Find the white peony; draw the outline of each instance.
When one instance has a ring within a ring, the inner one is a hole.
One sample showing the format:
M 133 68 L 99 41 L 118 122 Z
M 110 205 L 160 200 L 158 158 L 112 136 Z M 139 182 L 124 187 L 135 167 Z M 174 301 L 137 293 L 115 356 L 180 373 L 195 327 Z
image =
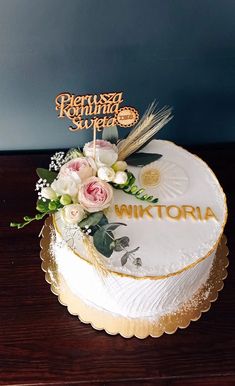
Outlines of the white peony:
M 70 205 L 66 205 L 65 207 L 61 209 L 61 216 L 64 222 L 68 224 L 77 224 L 85 218 L 86 214 L 86 213 L 80 204 L 71 204 Z
M 42 197 L 43 197 L 50 200 L 55 200 L 57 197 L 56 192 L 50 187 L 44 187 L 43 189 L 42 187 L 41 193 Z
M 124 184 L 126 183 L 128 178 L 127 173 L 122 171 L 118 171 L 118 173 L 117 171 L 113 180 L 114 183 L 119 184 Z
M 52 184 L 51 183 L 51 188 L 55 191 L 58 196 L 61 196 L 66 194 L 71 196 L 74 202 L 75 201 L 76 201 L 77 196 L 80 184 L 81 184 L 81 180 L 77 174 L 72 172 L 71 175 L 65 176 L 60 176 L 58 179 L 54 180 Z
M 96 140 L 95 155 L 95 160 L 98 167 L 105 166 L 111 166 L 117 161 L 118 157 L 118 150 L 117 146 L 113 144 L 108 141 L 102 140 Z M 93 157 L 94 155 L 94 150 L 93 141 L 92 141 L 85 144 L 83 151 L 86 157 Z
M 106 166 L 103 166 L 98 169 L 98 177 L 102 180 L 108 182 L 112 181 L 114 179 L 115 175 L 115 171 L 111 168 Z

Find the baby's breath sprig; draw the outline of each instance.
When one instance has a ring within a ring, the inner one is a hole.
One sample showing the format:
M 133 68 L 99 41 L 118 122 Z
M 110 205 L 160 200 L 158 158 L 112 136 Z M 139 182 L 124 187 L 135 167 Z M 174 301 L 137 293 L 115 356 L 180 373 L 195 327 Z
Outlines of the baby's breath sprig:
M 128 178 L 126 183 L 124 184 L 117 184 L 113 183 L 112 186 L 116 189 L 122 190 L 124 192 L 133 196 L 142 201 L 151 202 L 149 203 L 155 204 L 158 202 L 158 198 L 155 198 L 155 197 L 144 193 L 145 190 L 142 188 L 140 188 L 136 185 L 135 184 L 136 179 L 134 175 L 131 172 L 127 171 Z
M 51 157 L 51 161 L 49 165 L 49 170 L 52 171 L 56 171 L 58 172 L 63 165 L 67 162 L 74 158 L 80 157 L 83 155 L 80 149 L 78 148 L 70 148 L 67 153 L 63 152 L 64 151 L 57 152 Z
M 44 179 L 40 178 L 37 182 L 36 184 L 35 191 L 39 192 L 38 193 L 38 199 L 40 199 L 45 202 L 46 200 L 43 196 L 42 198 L 42 194 L 41 192 L 42 188 L 47 187 L 51 186 L 50 185 L 46 179 Z
M 62 152 L 57 152 L 51 157 L 51 161 L 49 165 L 49 170 L 59 171 L 59 170 L 65 162 L 64 160 L 65 154 L 65 152 L 61 151 Z

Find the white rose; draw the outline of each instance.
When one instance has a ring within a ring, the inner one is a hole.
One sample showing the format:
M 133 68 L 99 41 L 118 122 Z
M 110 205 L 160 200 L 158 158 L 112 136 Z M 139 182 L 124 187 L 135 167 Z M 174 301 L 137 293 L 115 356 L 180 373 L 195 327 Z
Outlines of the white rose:
M 113 180 L 114 183 L 119 184 L 124 184 L 126 183 L 128 178 L 127 173 L 122 171 L 118 171 L 118 173 L 117 171 Z
M 42 197 L 43 197 L 50 200 L 55 200 L 57 197 L 56 192 L 50 187 L 44 187 L 43 189 L 42 187 L 41 193 Z
M 118 150 L 117 146 L 113 144 L 108 141 L 102 140 L 96 140 L 95 153 L 95 160 L 98 167 L 105 166 L 110 166 L 114 164 L 117 161 L 118 157 Z M 94 150 L 93 141 L 92 141 L 85 144 L 83 151 L 86 157 L 93 157 L 94 155 Z
M 61 209 L 61 215 L 64 222 L 68 224 L 76 224 L 83 220 L 86 215 L 86 213 L 80 204 L 71 204 L 70 205 L 66 205 L 65 207 Z
M 71 173 L 71 175 L 67 176 L 62 176 L 52 182 L 51 186 L 54 191 L 55 191 L 58 196 L 61 196 L 67 194 L 71 196 L 74 202 L 75 198 L 76 199 L 81 181 L 79 177 L 75 174 Z
M 98 177 L 102 180 L 108 182 L 112 181 L 115 176 L 115 172 L 112 168 L 105 166 L 98 168 Z

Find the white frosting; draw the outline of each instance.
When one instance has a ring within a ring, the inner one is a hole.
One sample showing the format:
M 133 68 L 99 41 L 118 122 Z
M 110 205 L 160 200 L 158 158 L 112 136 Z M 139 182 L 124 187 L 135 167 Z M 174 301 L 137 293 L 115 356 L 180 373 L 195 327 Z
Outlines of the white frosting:
M 179 274 L 165 279 L 154 280 L 152 279 L 138 279 L 130 277 L 123 277 L 114 273 L 110 274 L 106 277 L 100 277 L 94 267 L 74 254 L 72 250 L 64 243 L 60 243 L 61 238 L 57 233 L 57 241 L 54 245 L 53 248 L 56 259 L 58 270 L 62 275 L 72 291 L 75 294 L 85 302 L 95 307 L 126 317 L 135 318 L 157 318 L 164 314 L 174 312 L 178 307 L 191 298 L 194 293 L 206 282 L 214 259 L 215 252 L 194 267 Z
M 56 230 L 56 241 L 53 246 L 55 256 L 59 271 L 63 276 L 72 291 L 85 301 L 96 307 L 127 317 L 143 317 L 154 318 L 166 313 L 172 312 L 191 297 L 207 280 L 213 261 L 217 244 L 222 234 L 224 225 L 226 221 L 227 212 L 225 196 L 214 174 L 202 160 L 183 149 L 168 141 L 154 140 L 145 147 L 144 152 L 159 153 L 164 156 L 156 164 L 162 174 L 162 178 L 159 185 L 150 189 L 159 199 L 159 205 L 182 207 L 184 205 L 200 207 L 203 212 L 209 206 L 217 217 L 206 220 L 196 220 L 189 217 L 175 220 L 166 216 L 158 218 L 156 208 L 153 208 L 153 218 L 118 218 L 114 209 L 115 204 L 137 205 L 148 206 L 148 203 L 141 202 L 121 191 L 115 190 L 114 202 L 107 214 L 109 222 L 121 221 L 127 223 L 126 227 L 122 226 L 115 230 L 115 237 L 129 236 L 130 240 L 129 250 L 140 247 L 135 257 L 141 257 L 142 267 L 136 267 L 130 258 L 124 266 L 120 265 L 123 252 L 114 252 L 109 259 L 104 258 L 105 263 L 111 272 L 108 276 L 101 278 L 92 264 L 88 263 L 89 258 L 86 254 L 79 231 L 66 227 L 60 217 L 58 212 L 55 217 Z M 129 168 L 135 175 L 138 183 L 140 168 Z M 148 278 L 152 276 L 167 277 L 163 278 Z

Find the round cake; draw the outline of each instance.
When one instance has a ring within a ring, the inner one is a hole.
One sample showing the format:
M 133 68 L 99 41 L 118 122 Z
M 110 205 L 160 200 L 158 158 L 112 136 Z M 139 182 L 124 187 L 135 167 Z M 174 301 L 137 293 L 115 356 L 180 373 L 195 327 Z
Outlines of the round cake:
M 173 313 L 194 296 L 207 281 L 212 267 L 217 247 L 223 232 L 227 216 L 226 197 L 216 177 L 209 167 L 201 159 L 169 141 L 153 140 L 144 148 L 144 153 L 161 154 L 161 158 L 142 167 L 128 166 L 139 185 L 145 189 L 146 194 L 158 198 L 158 202 L 148 202 L 139 200 L 133 195 L 127 194 L 121 190 L 114 190 L 113 202 L 105 212 L 106 217 L 113 228 L 109 228 L 110 236 L 115 230 L 115 237 L 128 245 L 128 249 L 120 248 L 125 251 L 121 253 L 117 244 L 110 258 L 99 253 L 102 269 L 97 269 L 97 264 L 93 257 L 93 241 L 88 249 L 83 233 L 75 227 L 66 225 L 59 210 L 53 216 L 55 234 L 51 246 L 59 272 L 72 292 L 84 302 L 95 308 L 127 318 L 150 318 L 156 320 L 163 315 Z

